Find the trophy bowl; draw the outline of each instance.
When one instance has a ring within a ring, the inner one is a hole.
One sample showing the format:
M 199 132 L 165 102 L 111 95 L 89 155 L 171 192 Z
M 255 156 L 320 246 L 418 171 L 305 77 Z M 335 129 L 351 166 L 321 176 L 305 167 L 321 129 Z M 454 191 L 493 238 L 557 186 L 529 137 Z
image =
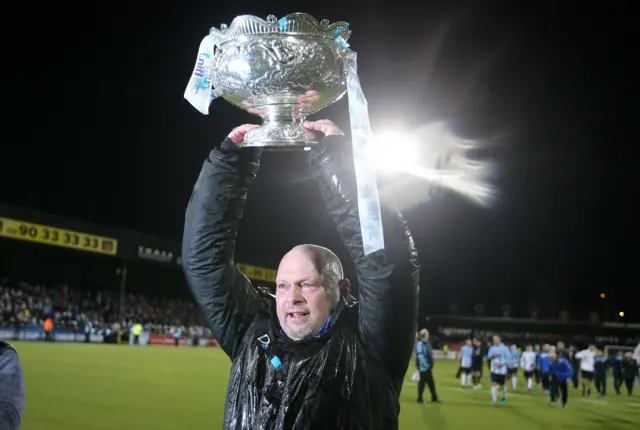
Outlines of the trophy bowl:
M 235 106 L 262 117 L 262 126 L 245 134 L 243 146 L 263 148 L 267 150 L 286 150 L 307 147 L 317 142 L 317 136 L 303 127 L 305 118 L 340 99 L 346 93 L 346 82 L 344 64 L 348 49 L 337 42 L 337 37 L 345 43 L 350 35 L 347 22 L 330 23 L 326 20 L 318 21 L 308 14 L 294 13 L 279 19 L 270 14 L 266 20 L 250 15 L 237 16 L 229 26 L 221 25 L 220 29 L 212 28 L 210 34 L 216 45 L 212 64 L 211 81 L 216 95 L 222 97 Z

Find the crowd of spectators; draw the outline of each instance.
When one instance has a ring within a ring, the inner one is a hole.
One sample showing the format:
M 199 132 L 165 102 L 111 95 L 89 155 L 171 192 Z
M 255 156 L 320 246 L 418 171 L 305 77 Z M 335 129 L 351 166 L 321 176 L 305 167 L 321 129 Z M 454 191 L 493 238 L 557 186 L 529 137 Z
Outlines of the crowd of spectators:
M 0 279 L 0 328 L 41 328 L 47 318 L 51 318 L 55 328 L 82 330 L 90 322 L 94 328 L 109 328 L 116 331 L 140 323 L 153 333 L 164 334 L 170 333 L 172 327 L 183 326 L 191 331 L 204 332 L 200 314 L 191 301 L 151 297 L 134 294 L 126 294 L 122 302 L 116 293 L 108 291 L 84 291 L 71 288 L 67 285 L 44 285 L 37 283 L 11 280 L 5 277 Z

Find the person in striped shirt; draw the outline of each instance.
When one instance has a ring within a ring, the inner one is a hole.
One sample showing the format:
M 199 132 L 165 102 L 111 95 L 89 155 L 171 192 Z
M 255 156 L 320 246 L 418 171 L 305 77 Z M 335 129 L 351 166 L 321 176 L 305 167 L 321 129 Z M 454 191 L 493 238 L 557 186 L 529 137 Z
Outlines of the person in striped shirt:
M 461 383 L 463 388 L 470 387 L 471 385 L 471 372 L 473 353 L 474 349 L 472 345 L 471 339 L 467 339 L 465 343 L 466 344 L 461 347 L 460 354 Z
M 517 345 L 512 344 L 510 350 L 510 361 L 508 365 L 507 373 L 507 377 L 511 380 L 512 384 L 512 388 L 514 391 L 517 389 L 518 375 L 518 370 L 520 363 L 520 354 Z
M 500 336 L 497 335 L 493 337 L 493 345 L 489 348 L 488 357 L 491 361 L 491 390 L 492 400 L 491 405 L 494 406 L 497 404 L 499 388 L 501 390 L 502 394 L 501 404 L 506 404 L 506 387 L 505 383 L 509 363 L 511 359 L 511 355 L 508 347 L 503 344 Z

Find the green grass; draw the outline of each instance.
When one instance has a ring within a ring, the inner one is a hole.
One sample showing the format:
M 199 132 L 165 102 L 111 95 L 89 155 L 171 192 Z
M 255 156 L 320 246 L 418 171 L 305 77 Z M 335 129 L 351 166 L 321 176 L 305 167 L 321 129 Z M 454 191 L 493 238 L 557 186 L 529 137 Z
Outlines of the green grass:
M 27 406 L 23 430 L 126 430 L 191 430 L 218 429 L 222 420 L 224 400 L 230 360 L 219 350 L 211 348 L 134 347 L 124 346 L 68 344 L 16 343 L 24 369 L 27 387 Z M 444 404 L 416 404 L 416 383 L 407 382 L 401 396 L 402 410 L 400 421 L 402 430 L 427 429 L 515 429 L 519 430 L 592 429 L 637 429 L 640 422 L 640 393 L 632 397 L 615 395 L 611 386 L 607 399 L 582 398 L 571 388 L 568 409 L 551 408 L 546 397 L 539 391 L 527 395 L 521 385 L 516 393 L 510 393 L 508 405 L 491 407 L 487 380 L 481 391 L 463 390 L 455 378 L 455 362 L 439 361 L 435 369 L 437 387 Z

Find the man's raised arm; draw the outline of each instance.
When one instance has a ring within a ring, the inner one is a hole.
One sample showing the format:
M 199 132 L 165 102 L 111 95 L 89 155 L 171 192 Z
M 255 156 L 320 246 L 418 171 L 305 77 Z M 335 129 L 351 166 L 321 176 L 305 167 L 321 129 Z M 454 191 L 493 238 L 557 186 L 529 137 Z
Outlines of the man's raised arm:
M 357 202 L 357 190 L 350 147 L 343 136 L 327 136 L 322 143 L 312 148 L 310 155 L 310 162 L 313 173 L 317 180 L 325 204 L 356 266 L 358 274 L 359 318 L 360 335 L 363 345 L 374 359 L 386 367 L 394 376 L 404 377 L 411 355 L 417 325 L 419 268 L 417 252 L 407 226 L 400 213 L 390 204 L 381 203 L 385 243 L 386 249 L 364 256 Z
M 253 149 L 241 149 L 228 137 L 220 146 L 213 149 L 205 161 L 189 202 L 186 213 L 182 249 L 182 263 L 188 284 L 214 336 L 224 351 L 233 359 L 236 355 L 238 346 L 246 330 L 257 313 L 263 306 L 263 302 L 248 280 L 235 265 L 234 259 L 235 243 L 249 184 L 253 181 L 259 168 L 259 153 Z

